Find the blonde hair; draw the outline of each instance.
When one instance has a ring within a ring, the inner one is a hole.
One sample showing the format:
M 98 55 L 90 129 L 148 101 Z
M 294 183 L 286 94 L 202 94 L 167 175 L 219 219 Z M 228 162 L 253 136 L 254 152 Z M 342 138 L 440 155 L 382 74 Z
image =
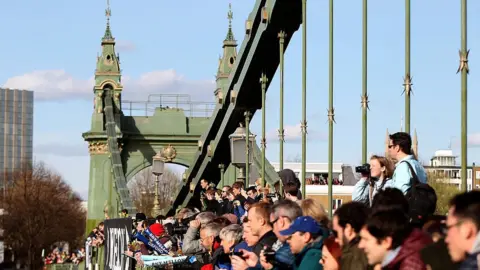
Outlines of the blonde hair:
M 323 206 L 317 201 L 310 198 L 306 198 L 308 199 L 305 199 L 300 202 L 300 206 L 302 210 L 304 216 L 310 216 L 326 228 L 330 227 L 329 226 L 329 220 L 326 212 Z
M 393 175 L 394 169 L 395 169 L 394 164 L 391 159 L 382 156 L 374 155 L 369 159 L 371 160 L 375 160 L 379 162 L 381 167 L 385 167 L 385 171 L 383 172 L 384 178 L 385 179 L 391 179 Z

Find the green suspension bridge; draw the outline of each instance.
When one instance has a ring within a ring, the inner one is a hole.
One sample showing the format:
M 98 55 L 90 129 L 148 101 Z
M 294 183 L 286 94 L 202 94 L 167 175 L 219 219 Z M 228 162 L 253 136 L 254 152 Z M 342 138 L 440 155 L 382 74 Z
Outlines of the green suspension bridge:
M 231 164 L 229 136 L 241 125 L 245 126 L 246 134 L 249 134 L 249 123 L 255 112 L 265 107 L 266 92 L 276 71 L 280 68 L 280 121 L 279 125 L 280 155 L 280 168 L 283 169 L 283 140 L 284 54 L 294 33 L 302 26 L 302 175 L 306 172 L 306 149 L 307 127 L 306 111 L 307 25 L 307 0 L 257 0 L 246 22 L 245 37 L 238 51 L 237 46 L 231 27 L 232 13 L 229 12 L 230 25 L 223 46 L 223 55 L 220 60 L 217 76 L 216 102 L 212 104 L 191 102 L 188 97 L 176 95 L 158 95 L 144 104 L 145 112 L 148 106 L 155 105 L 151 115 L 135 116 L 126 114 L 132 109 L 132 102 L 122 101 L 120 58 L 115 52 L 115 41 L 110 28 L 110 6 L 106 9 L 107 25 L 102 41 L 102 54 L 98 56 L 95 74 L 94 103 L 90 130 L 82 135 L 88 143 L 91 157 L 87 225 L 87 232 L 104 219 L 105 211 L 112 217 L 117 216 L 120 209 L 125 208 L 134 214 L 135 208 L 126 185 L 136 173 L 151 165 L 153 156 L 160 151 L 164 161 L 183 165 L 189 168 L 183 177 L 181 188 L 176 195 L 170 212 L 197 199 L 200 188 L 198 182 L 202 179 L 207 179 L 217 184 L 225 179 L 235 180 L 236 170 Z M 460 62 L 462 107 L 461 112 L 461 144 L 462 188 L 466 189 L 467 139 L 467 85 L 468 63 L 467 34 L 467 0 L 461 0 L 461 39 Z M 334 31 L 333 0 L 329 0 L 329 106 L 328 110 L 329 130 L 328 165 L 329 177 L 329 213 L 332 213 L 333 130 L 335 121 L 333 75 L 333 35 Z M 367 162 L 367 120 L 368 104 L 367 79 L 367 0 L 363 0 L 362 91 L 362 161 Z M 265 157 L 266 140 L 265 123 L 265 110 L 262 111 L 261 149 L 255 143 L 252 148 L 246 147 L 247 158 L 250 150 L 253 154 L 253 164 L 263 181 L 272 184 L 278 180 L 278 175 Z M 410 71 L 410 0 L 405 0 L 405 65 L 404 84 L 405 106 L 405 131 L 410 133 L 410 99 L 412 91 L 412 77 Z M 305 179 L 302 179 L 302 193 L 305 194 Z M 251 177 L 247 167 L 246 178 Z

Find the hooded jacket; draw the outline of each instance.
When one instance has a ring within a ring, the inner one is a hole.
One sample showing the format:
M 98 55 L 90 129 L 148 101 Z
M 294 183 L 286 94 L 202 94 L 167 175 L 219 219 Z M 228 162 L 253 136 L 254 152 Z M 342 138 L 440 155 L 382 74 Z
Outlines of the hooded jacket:
M 396 270 L 423 270 L 427 268 L 421 257 L 420 251 L 427 245 L 432 243 L 431 237 L 427 234 L 418 229 L 413 229 L 409 236 L 405 239 L 401 246 L 400 250 L 396 257 L 386 266 L 381 269 Z
M 282 182 L 282 185 L 286 185 L 288 183 L 292 183 L 296 184 L 299 190 L 297 197 L 300 200 L 302 200 L 301 185 L 301 183 L 295 173 L 290 169 L 285 169 L 278 172 L 280 178 Z

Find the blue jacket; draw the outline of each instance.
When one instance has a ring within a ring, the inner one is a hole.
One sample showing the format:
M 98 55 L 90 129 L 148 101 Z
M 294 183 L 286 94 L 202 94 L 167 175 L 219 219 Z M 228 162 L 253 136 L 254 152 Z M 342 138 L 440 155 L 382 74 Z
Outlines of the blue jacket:
M 276 250 L 275 254 L 275 258 L 276 264 L 275 264 L 273 269 L 278 270 L 289 269 L 293 269 L 293 264 L 295 260 L 295 256 L 291 252 L 289 244 L 285 242 Z
M 392 179 L 391 187 L 401 190 L 405 195 L 411 186 L 410 184 L 410 180 L 412 176 L 410 170 L 408 166 L 404 161 L 409 162 L 418 177 L 418 180 L 422 183 L 427 183 L 427 173 L 423 167 L 418 161 L 414 159 L 413 155 L 409 155 L 400 160 L 397 162 L 396 167 Z
M 352 200 L 354 201 L 361 202 L 368 206 L 371 206 L 373 199 L 378 192 L 378 191 L 382 190 L 386 188 L 393 187 L 393 182 L 391 179 L 387 179 L 384 181 L 378 180 L 375 182 L 373 187 L 372 198 L 370 198 L 370 188 L 368 179 L 362 178 L 355 184 L 354 189 L 352 193 Z

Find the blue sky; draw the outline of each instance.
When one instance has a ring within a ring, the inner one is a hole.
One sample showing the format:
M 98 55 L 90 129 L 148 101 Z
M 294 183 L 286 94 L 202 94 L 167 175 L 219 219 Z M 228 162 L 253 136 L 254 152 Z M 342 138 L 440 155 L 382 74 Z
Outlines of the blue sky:
M 105 28 L 104 1 L 95 0 L 74 1 L 52 0 L 45 2 L 24 0 L 20 1 L 3 1 L 0 6 L 5 12 L 0 18 L 1 31 L 5 41 L 0 43 L 0 86 L 36 90 L 34 141 L 34 159 L 44 161 L 59 172 L 83 195 L 88 189 L 89 161 L 87 147 L 80 134 L 88 130 L 93 107 L 92 80 L 95 67 L 95 58 L 100 49 L 100 41 Z M 117 39 L 125 83 L 124 98 L 142 100 L 150 93 L 190 93 L 194 99 L 213 100 L 214 78 L 222 43 L 227 30 L 228 0 L 197 1 L 191 0 L 163 1 L 145 0 L 140 2 L 111 0 L 112 16 L 111 23 L 113 34 Z M 451 140 L 453 149 L 459 156 L 460 116 L 460 76 L 456 74 L 460 41 L 460 1 L 440 0 L 412 1 L 412 69 L 414 94 L 412 98 L 412 129 L 417 128 L 420 157 L 426 161 L 438 149 L 447 148 Z M 370 99 L 368 149 L 370 153 L 383 153 L 386 129 L 399 131 L 405 99 L 401 96 L 404 71 L 404 1 L 369 0 L 369 80 L 368 87 Z M 361 1 L 335 1 L 335 51 L 334 98 L 336 117 L 334 147 L 334 162 L 357 163 L 361 160 L 361 109 L 360 105 L 361 83 Z M 308 162 L 327 162 L 327 144 L 326 135 L 328 130 L 326 110 L 328 106 L 328 1 L 310 0 L 308 4 L 308 91 L 307 112 L 310 137 L 307 150 Z M 286 54 L 285 103 L 285 121 L 287 136 L 286 157 L 293 157 L 301 153 L 298 128 L 301 117 L 301 32 L 297 32 Z M 475 101 L 480 100 L 478 68 L 480 45 L 480 17 L 473 15 L 480 13 L 480 1 L 469 1 L 469 44 L 470 52 L 469 99 L 469 162 L 480 162 L 480 127 L 474 116 L 480 115 L 480 108 Z M 278 125 L 278 77 L 274 77 L 267 96 L 267 127 L 269 139 L 267 157 L 272 161 L 278 161 L 278 143 L 275 135 Z M 245 20 L 255 1 L 233 0 L 234 32 L 240 45 L 243 38 Z M 253 121 L 252 129 L 258 136 L 261 131 L 260 112 Z

